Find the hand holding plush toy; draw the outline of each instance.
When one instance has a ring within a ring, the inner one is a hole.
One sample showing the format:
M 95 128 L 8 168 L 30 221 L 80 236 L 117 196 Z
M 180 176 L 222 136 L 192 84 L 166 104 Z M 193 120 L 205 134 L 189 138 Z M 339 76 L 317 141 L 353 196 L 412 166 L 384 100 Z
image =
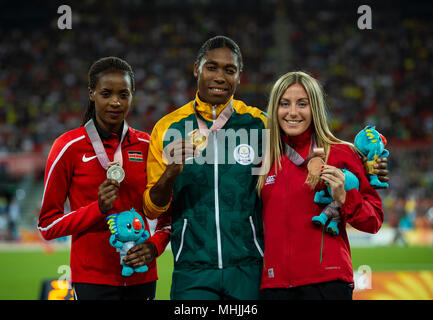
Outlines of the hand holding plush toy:
M 320 215 L 312 217 L 312 222 L 317 225 L 322 226 L 327 225 L 326 232 L 336 235 L 339 234 L 338 224 L 340 221 L 340 214 L 339 210 L 340 206 L 336 200 L 332 198 L 332 191 L 329 183 L 325 181 L 326 188 L 327 189 L 315 192 L 314 202 L 323 204 L 327 204 Z M 325 151 L 321 148 L 317 148 L 313 150 L 313 156 L 309 161 L 307 165 L 308 175 L 305 183 L 309 185 L 311 189 L 315 189 L 317 184 L 321 178 L 321 169 L 325 164 L 324 160 L 325 158 Z M 354 188 L 359 189 L 359 182 L 356 176 L 346 169 L 340 169 L 344 175 L 344 190 L 347 191 Z
M 129 250 L 137 244 L 143 243 L 150 237 L 149 233 L 145 228 L 144 222 L 141 216 L 132 208 L 130 211 L 125 211 L 118 214 L 113 214 L 107 217 L 107 223 L 112 234 L 109 240 L 110 244 L 120 252 L 120 264 L 123 266 L 122 271 L 122 275 L 126 277 L 131 275 L 135 272 L 144 272 L 148 271 L 148 267 L 144 265 L 137 268 L 133 268 L 124 264 L 123 259 Z
M 338 223 L 340 222 L 340 211 L 339 213 L 340 206 L 335 200 L 332 196 L 332 191 L 329 183 L 325 182 L 327 189 L 316 192 L 314 199 L 314 203 L 328 204 L 321 213 L 321 214 L 312 218 L 312 222 L 317 225 L 324 226 L 328 223 L 326 231 L 334 235 L 339 235 Z M 359 180 L 353 173 L 346 169 L 338 169 L 343 172 L 344 176 L 344 190 L 347 191 L 354 189 L 359 190 Z

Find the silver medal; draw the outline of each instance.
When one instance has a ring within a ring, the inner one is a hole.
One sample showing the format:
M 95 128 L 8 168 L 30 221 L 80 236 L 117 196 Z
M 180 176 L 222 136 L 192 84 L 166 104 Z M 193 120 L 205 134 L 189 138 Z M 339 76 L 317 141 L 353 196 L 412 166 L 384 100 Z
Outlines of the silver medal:
M 125 176 L 125 172 L 124 172 L 123 168 L 117 165 L 111 165 L 107 171 L 107 179 L 109 179 L 117 181 L 118 183 L 122 182 Z

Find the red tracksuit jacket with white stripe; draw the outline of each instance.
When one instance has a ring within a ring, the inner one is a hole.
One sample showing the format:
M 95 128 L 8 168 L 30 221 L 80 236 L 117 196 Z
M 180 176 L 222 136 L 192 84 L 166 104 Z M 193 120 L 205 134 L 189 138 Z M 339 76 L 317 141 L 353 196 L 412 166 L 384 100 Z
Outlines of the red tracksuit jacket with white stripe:
M 106 178 L 106 170 L 103 169 L 95 155 L 91 142 L 84 127 L 80 127 L 64 134 L 55 140 L 48 157 L 45 174 L 44 190 L 38 228 L 42 235 L 47 240 L 72 235 L 71 255 L 70 259 L 71 273 L 71 281 L 97 284 L 116 285 L 133 285 L 157 280 L 156 260 L 149 265 L 149 271 L 144 273 L 135 273 L 128 277 L 122 277 L 119 253 L 109 243 L 110 234 L 105 218 L 112 213 L 118 213 L 133 208 L 144 217 L 142 196 L 147 183 L 146 176 L 146 166 L 149 141 L 149 135 L 129 127 L 122 144 L 123 168 L 125 172 L 125 177 L 120 186 L 118 197 L 114 203 L 111 211 L 107 215 L 101 214 L 98 203 L 98 187 Z M 163 214 L 158 222 L 155 233 L 150 239 L 155 245 L 159 255 L 163 252 L 169 240 L 170 222 Z M 120 140 L 118 135 L 113 133 L 107 137 L 101 137 L 109 160 L 113 161 L 114 153 Z M 64 212 L 65 200 L 69 199 L 70 212 Z M 149 228 L 146 218 L 144 219 L 148 232 Z
M 315 226 L 312 222 L 313 216 L 319 215 L 325 206 L 314 202 L 315 191 L 305 184 L 307 173 L 306 165 L 296 166 L 285 154 L 282 159 L 282 169 L 276 174 L 273 165 L 262 190 L 264 231 L 265 239 L 264 268 L 262 278 L 261 289 L 270 288 L 287 288 L 335 280 L 342 280 L 353 284 L 353 271 L 350 248 L 345 226 L 347 222 L 355 228 L 365 232 L 376 233 L 381 227 L 383 220 L 382 202 L 378 194 L 371 186 L 366 176 L 362 162 L 356 153 L 347 145 L 338 144 L 331 146 L 327 164 L 340 168 L 346 168 L 358 177 L 360 184 L 359 191 L 355 189 L 347 191 L 345 203 L 340 210 L 342 221 L 338 224 L 340 235 L 334 236 L 324 232 L 322 246 L 322 228 Z M 310 136 L 309 131 L 292 140 L 291 145 L 304 158 L 308 155 Z

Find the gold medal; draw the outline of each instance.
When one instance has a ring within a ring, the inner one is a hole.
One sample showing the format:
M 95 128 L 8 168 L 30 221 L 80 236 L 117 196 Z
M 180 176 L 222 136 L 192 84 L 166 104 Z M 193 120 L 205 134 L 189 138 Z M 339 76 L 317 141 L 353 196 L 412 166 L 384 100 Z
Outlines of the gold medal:
M 378 155 L 375 155 L 374 160 L 368 161 L 366 161 L 367 173 L 371 175 L 373 175 L 375 174 L 375 170 L 374 165 L 377 164 Z
M 191 137 L 191 141 L 196 147 L 199 151 L 203 151 L 207 146 L 208 143 L 207 138 L 206 136 L 200 133 L 198 129 L 196 129 L 194 130 L 188 134 Z

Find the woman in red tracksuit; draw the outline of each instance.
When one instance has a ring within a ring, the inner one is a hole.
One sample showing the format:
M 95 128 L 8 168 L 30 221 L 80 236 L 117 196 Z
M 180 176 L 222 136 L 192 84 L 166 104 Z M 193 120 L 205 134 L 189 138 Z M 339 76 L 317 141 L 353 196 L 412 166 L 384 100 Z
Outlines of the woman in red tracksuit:
M 134 75 L 128 63 L 116 57 L 107 57 L 96 61 L 89 70 L 89 103 L 83 124 L 87 124 L 65 133 L 55 140 L 48 157 L 45 174 L 44 189 L 38 227 L 43 237 L 48 240 L 65 236 L 72 235 L 71 257 L 70 256 L 71 278 L 76 299 L 154 299 L 157 276 L 155 257 L 162 253 L 169 240 L 168 230 L 171 223 L 163 217 L 159 220 L 154 235 L 146 242 L 131 249 L 127 257 L 129 265 L 134 268 L 146 264 L 150 270 L 143 273 L 134 273 L 128 277 L 122 276 L 119 253 L 109 243 L 110 233 L 106 219 L 108 215 L 134 209 L 144 217 L 142 197 L 146 183 L 146 163 L 150 135 L 127 126 L 125 119 L 131 106 L 132 96 L 135 90 Z M 106 171 L 92 144 L 98 140 L 107 161 L 118 161 L 125 172 L 125 178 L 119 183 L 114 180 L 108 179 Z M 67 197 L 71 208 L 71 212 L 63 212 Z M 150 229 L 147 222 L 144 218 L 146 231 Z M 139 247 L 140 255 L 136 252 Z
M 376 191 L 371 187 L 365 173 L 363 164 L 351 144 L 337 139 L 330 131 L 327 124 L 323 92 L 317 80 L 302 72 L 291 72 L 282 76 L 275 84 L 272 90 L 268 107 L 268 127 L 270 131 L 270 144 L 263 162 L 264 174 L 258 178 L 258 190 L 263 202 L 263 212 L 265 243 L 264 266 L 261 285 L 261 298 L 266 299 L 351 299 L 353 288 L 353 272 L 349 243 L 345 227 L 346 223 L 361 231 L 375 233 L 380 229 L 383 221 L 382 202 Z M 313 190 L 306 184 L 308 156 L 312 155 L 313 146 L 325 149 L 325 164 L 320 175 L 320 180 L 329 184 L 333 198 L 338 205 L 340 214 L 339 235 L 332 235 L 312 223 L 312 218 L 320 214 L 325 206 L 314 202 L 314 196 L 317 189 Z M 339 168 L 351 171 L 359 179 L 359 191 L 355 189 L 344 191 L 345 176 Z

